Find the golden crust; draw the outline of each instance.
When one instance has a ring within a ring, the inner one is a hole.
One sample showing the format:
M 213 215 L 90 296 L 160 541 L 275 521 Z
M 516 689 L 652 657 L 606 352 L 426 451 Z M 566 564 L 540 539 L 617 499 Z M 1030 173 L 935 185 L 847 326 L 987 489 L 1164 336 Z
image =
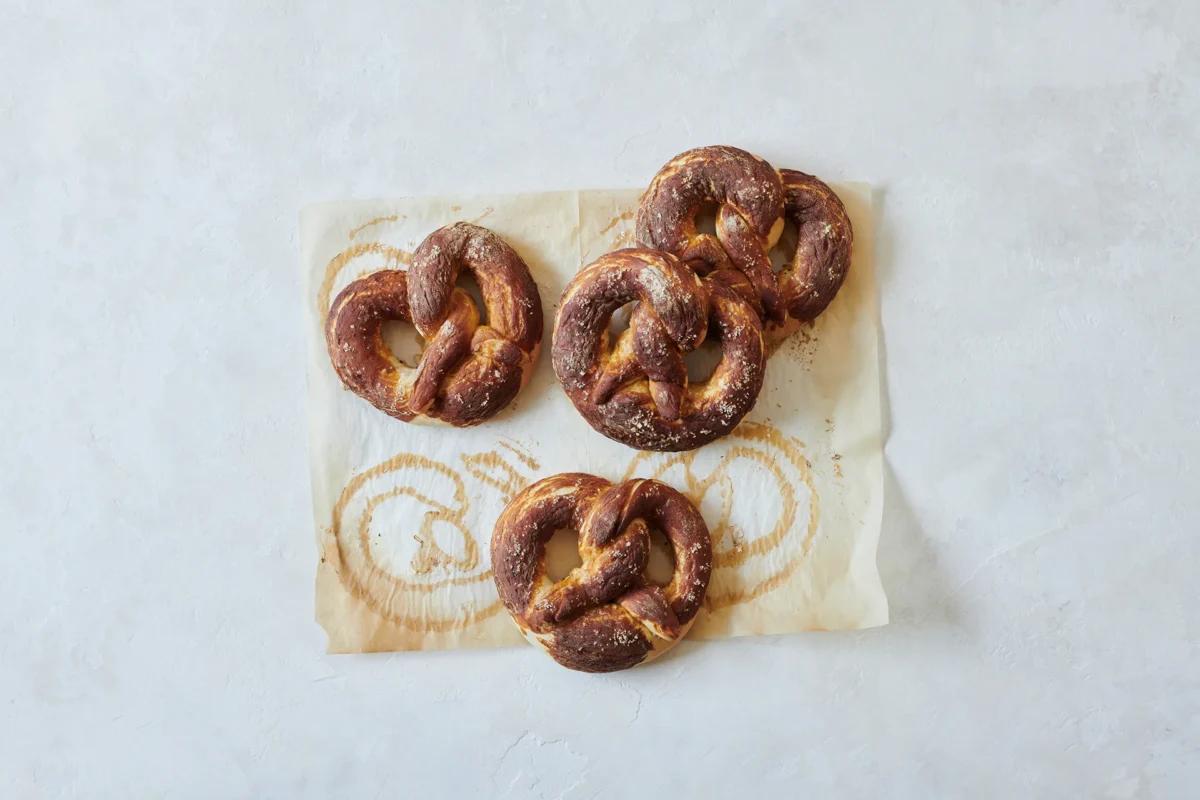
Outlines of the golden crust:
M 491 543 L 492 568 L 499 596 L 527 639 L 545 650 L 562 665 L 581 671 L 606 672 L 627 668 L 654 657 L 677 643 L 689 629 L 702 604 L 712 569 L 711 541 L 703 518 L 687 498 L 662 482 L 636 479 L 614 485 L 598 477 L 581 473 L 566 473 L 548 477 L 526 488 L 511 501 L 497 520 Z M 582 564 L 557 583 L 547 579 L 545 567 L 545 542 L 561 527 L 578 531 Z M 666 587 L 648 583 L 642 575 L 649 557 L 651 525 L 664 533 L 674 552 L 674 573 Z

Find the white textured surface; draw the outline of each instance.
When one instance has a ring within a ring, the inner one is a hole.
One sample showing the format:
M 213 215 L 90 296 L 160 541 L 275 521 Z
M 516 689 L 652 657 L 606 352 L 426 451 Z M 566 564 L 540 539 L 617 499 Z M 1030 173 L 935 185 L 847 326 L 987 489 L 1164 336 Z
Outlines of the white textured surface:
M 0 791 L 5 797 L 315 797 L 729 795 L 751 789 L 766 796 L 1191 797 L 1200 785 L 1197 586 L 1200 288 L 1196 227 L 1200 214 L 1200 5 L 1074 2 L 1013 4 L 1001 11 L 915 3 L 886 12 L 826 3 L 801 13 L 761 4 L 596 5 L 590 10 L 445 5 L 405 11 L 384 2 L 329 14 L 236 3 L 51 6 L 6 2 L 0 15 L 0 414 L 9 432 L 0 454 L 0 503 L 6 544 L 0 599 Z M 328 658 L 312 614 L 313 553 L 305 450 L 296 209 L 326 198 L 639 184 L 678 149 L 716 142 L 742 145 L 779 164 L 882 186 L 878 239 L 890 422 L 888 503 L 879 558 L 895 623 L 872 632 L 704 643 L 650 668 L 598 679 L 557 670 L 533 649 Z

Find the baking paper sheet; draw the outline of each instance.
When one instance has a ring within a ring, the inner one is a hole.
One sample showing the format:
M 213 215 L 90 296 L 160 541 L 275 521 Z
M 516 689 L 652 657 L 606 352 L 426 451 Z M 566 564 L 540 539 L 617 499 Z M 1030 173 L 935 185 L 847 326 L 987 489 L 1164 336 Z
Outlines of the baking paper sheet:
M 755 408 L 732 434 L 689 454 L 640 453 L 593 432 L 557 385 L 549 359 L 554 311 L 563 288 L 578 269 L 609 250 L 632 244 L 632 218 L 640 190 L 584 191 L 330 203 L 309 207 L 301 215 L 302 262 L 308 345 L 308 406 L 315 532 L 319 549 L 315 612 L 334 652 L 512 646 L 525 644 L 494 590 L 488 558 L 491 529 L 506 501 L 527 484 L 560 471 L 585 471 L 616 481 L 630 477 L 656 477 L 686 493 L 698 504 L 713 535 L 715 566 L 704 609 L 689 635 L 692 639 L 869 627 L 887 623 L 887 604 L 875 564 L 882 506 L 882 468 L 877 307 L 869 188 L 860 184 L 835 184 L 855 227 L 854 259 L 846 283 L 832 305 L 814 324 L 780 344 L 769 360 L 764 387 Z M 482 425 L 467 429 L 398 422 L 341 386 L 328 360 L 322 327 L 331 300 L 349 281 L 380 268 L 403 268 L 412 250 L 432 229 L 457 220 L 470 220 L 498 232 L 524 259 L 538 284 L 545 313 L 543 351 L 532 378 L 512 406 Z

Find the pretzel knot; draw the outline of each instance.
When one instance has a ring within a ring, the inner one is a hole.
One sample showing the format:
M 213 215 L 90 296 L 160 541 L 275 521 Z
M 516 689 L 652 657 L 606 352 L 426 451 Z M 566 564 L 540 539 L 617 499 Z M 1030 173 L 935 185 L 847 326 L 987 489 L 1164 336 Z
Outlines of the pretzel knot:
M 507 405 L 527 381 L 539 350 L 543 325 L 540 294 L 524 262 L 501 238 L 485 228 L 461 222 L 435 230 L 416 249 L 409 270 L 383 270 L 352 281 L 333 301 L 327 320 L 325 337 L 334 368 L 345 385 L 384 412 L 405 422 L 424 417 L 457 426 L 477 425 Z M 427 343 L 418 364 L 414 369 L 399 361 L 383 341 L 382 326 L 391 319 L 411 322 Z M 479 311 L 469 294 L 454 285 L 462 268 L 475 275 L 487 312 L 487 324 L 480 324 Z
M 701 278 L 670 254 L 635 247 L 606 254 L 579 272 L 565 290 L 556 318 L 552 351 L 554 369 L 568 396 L 593 428 L 611 438 L 640 450 L 690 450 L 729 432 L 753 406 L 762 384 L 765 359 L 760 320 L 746 297 L 754 297 L 751 285 L 737 272 L 724 269 Z M 709 334 L 720 342 L 721 358 L 711 376 L 704 382 L 689 383 L 684 355 L 699 346 Z M 611 342 L 607 324 L 618 307 L 637 300 L 628 329 Z
M 691 149 L 670 160 L 655 176 L 640 201 L 636 223 L 637 242 L 674 254 L 702 275 L 721 268 L 740 271 L 755 289 L 755 304 L 763 316 L 769 337 L 781 338 L 821 313 L 835 297 L 849 267 L 852 243 L 852 227 L 841 201 L 827 185 L 812 176 L 792 170 L 776 170 L 761 158 L 734 147 L 716 146 Z M 787 265 L 776 275 L 769 257 L 788 219 L 797 227 L 797 245 Z M 695 218 L 707 205 L 717 205 L 715 235 L 698 232 Z
M 637 479 L 614 485 L 601 478 L 581 473 L 565 473 L 546 478 L 526 488 L 509 503 L 498 519 L 491 542 L 492 567 L 499 596 L 528 640 L 546 650 L 559 664 L 582 671 L 605 672 L 628 668 L 658 655 L 678 642 L 690 627 L 703 601 L 712 569 L 712 552 L 708 530 L 700 514 L 685 496 L 659 481 Z M 557 583 L 546 576 L 545 544 L 556 531 L 565 527 L 578 531 L 582 564 Z M 647 582 L 643 576 L 650 552 L 650 525 L 664 532 L 674 554 L 674 570 L 670 582 L 662 587 Z

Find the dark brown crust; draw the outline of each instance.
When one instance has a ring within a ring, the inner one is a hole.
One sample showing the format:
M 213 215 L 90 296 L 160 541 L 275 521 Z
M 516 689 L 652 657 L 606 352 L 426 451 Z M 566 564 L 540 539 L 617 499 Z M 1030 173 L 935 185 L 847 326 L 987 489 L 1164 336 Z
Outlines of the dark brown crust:
M 757 296 L 743 275 L 732 270 L 718 270 L 702 279 L 671 255 L 641 248 L 610 252 L 579 272 L 564 292 L 555 323 L 552 356 L 555 372 L 572 402 L 592 427 L 610 438 L 641 450 L 679 451 L 693 449 L 730 432 L 753 407 L 762 385 L 765 357 L 760 318 L 745 296 Z M 711 334 L 720 341 L 723 356 L 708 380 L 690 385 L 683 356 Z M 630 301 L 638 301 L 627 330 L 610 344 L 607 326 L 614 311 Z
M 405 421 L 411 420 L 414 415 L 408 406 L 408 397 L 399 384 L 403 368 L 382 340 L 382 325 L 389 320 L 412 321 L 407 298 L 407 276 L 403 270 L 382 270 L 355 280 L 339 293 L 332 303 L 326 322 L 326 341 L 332 364 L 339 377 L 347 387 L 387 414 Z
M 790 264 L 778 276 L 782 298 L 790 316 L 798 321 L 808 321 L 816 318 L 831 302 L 840 288 L 848 271 L 852 255 L 853 229 L 842 202 L 829 186 L 813 176 L 784 168 L 780 173 L 785 190 L 785 216 L 796 226 L 798 233 L 797 247 Z
M 704 520 L 686 497 L 660 481 L 635 479 L 614 485 L 598 477 L 580 473 L 566 473 L 546 478 L 526 488 L 509 503 L 497 522 L 491 542 L 492 568 L 499 596 L 524 633 L 564 666 L 588 672 L 607 672 L 630 667 L 674 645 L 686 633 L 702 605 L 712 568 L 711 542 Z M 553 585 L 545 576 L 545 542 L 561 527 L 578 531 L 582 565 Z M 662 531 L 671 544 L 675 562 L 672 580 L 663 588 L 646 582 L 643 573 L 648 559 L 650 525 Z
M 543 329 L 540 296 L 526 264 L 506 242 L 487 228 L 465 222 L 458 222 L 433 231 L 416 249 L 411 262 L 409 300 L 415 326 L 425 337 L 431 337 L 448 316 L 450 309 L 450 297 L 461 269 L 470 270 L 478 283 L 488 314 L 487 324 L 499 337 L 510 341 L 524 352 L 532 352 L 540 343 Z
M 485 228 L 461 222 L 434 231 L 416 248 L 409 271 L 387 270 L 352 281 L 334 300 L 327 319 L 326 338 L 333 366 L 345 385 L 384 412 L 405 422 L 423 416 L 457 426 L 478 424 L 508 405 L 528 379 L 540 345 L 543 323 L 540 295 L 524 261 L 500 237 Z M 419 365 L 413 370 L 398 361 L 386 346 L 381 335 L 383 323 L 394 319 L 412 322 L 427 343 Z M 461 269 L 468 269 L 478 281 L 487 311 L 487 323 L 481 326 L 478 310 L 468 294 L 454 286 Z
M 784 191 L 778 172 L 763 159 L 732 146 L 711 146 L 689 150 L 670 160 L 654 177 L 639 203 L 635 232 L 639 243 L 674 254 L 702 273 L 717 269 L 736 269 L 746 275 L 759 293 L 763 308 L 771 319 L 781 318 L 782 310 L 767 251 L 777 236 L 784 207 Z M 696 214 L 707 204 L 717 204 L 716 237 L 696 231 Z
M 695 148 L 674 157 L 657 173 L 640 201 L 635 235 L 641 244 L 673 253 L 702 274 L 715 269 L 735 269 L 743 273 L 755 288 L 768 338 L 777 338 L 798 327 L 795 323 L 813 319 L 827 307 L 840 287 L 850 263 L 852 228 L 842 203 L 828 186 L 812 176 L 791 170 L 778 171 L 756 156 L 736 148 L 719 146 Z M 777 275 L 771 269 L 769 252 L 778 237 L 784 217 L 794 221 L 800 233 L 797 248 L 790 265 Z M 716 236 L 696 232 L 695 219 L 703 204 L 718 204 Z

